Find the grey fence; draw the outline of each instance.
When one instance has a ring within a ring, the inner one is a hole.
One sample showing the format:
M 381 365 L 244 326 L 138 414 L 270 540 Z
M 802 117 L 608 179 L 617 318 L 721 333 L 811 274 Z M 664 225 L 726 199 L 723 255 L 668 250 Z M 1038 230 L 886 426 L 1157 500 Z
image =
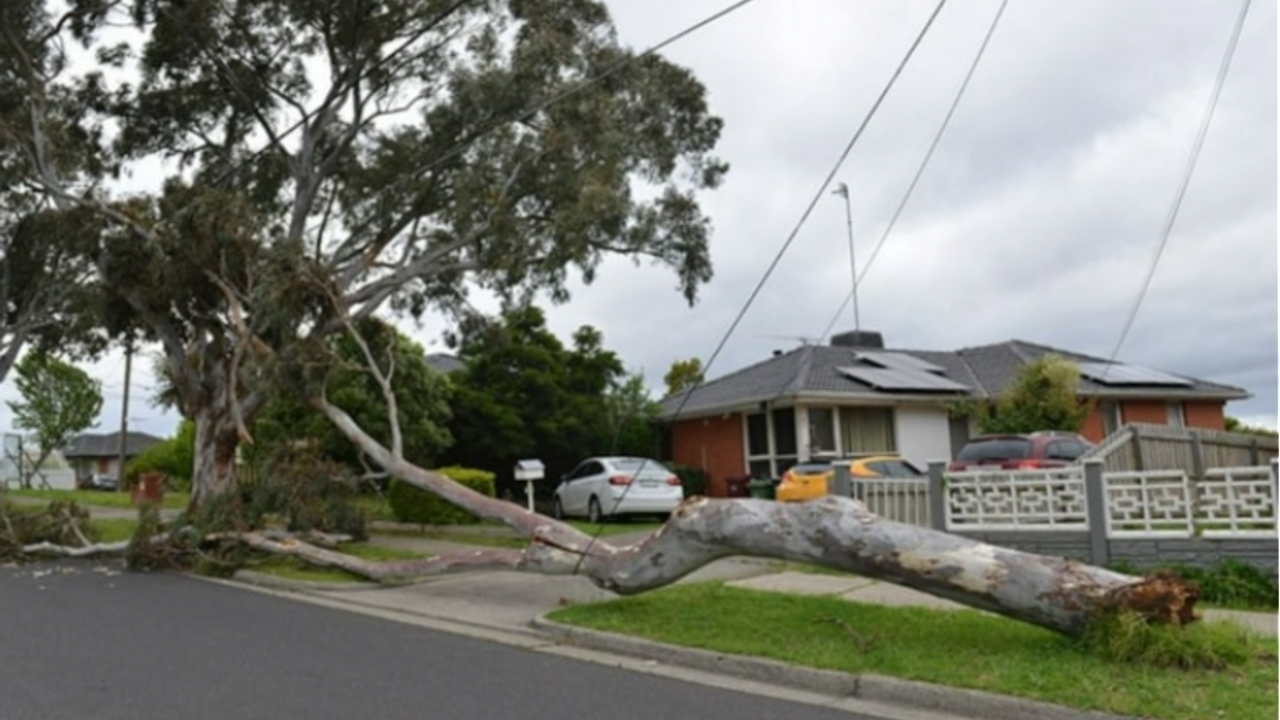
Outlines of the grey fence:
M 1249 434 L 1149 424 L 1134 423 L 1125 425 L 1087 453 L 1083 459 L 1096 459 L 1102 461 L 1107 472 L 1185 469 L 1192 478 L 1202 479 L 1210 468 L 1258 466 L 1265 466 L 1280 455 L 1280 438 Z

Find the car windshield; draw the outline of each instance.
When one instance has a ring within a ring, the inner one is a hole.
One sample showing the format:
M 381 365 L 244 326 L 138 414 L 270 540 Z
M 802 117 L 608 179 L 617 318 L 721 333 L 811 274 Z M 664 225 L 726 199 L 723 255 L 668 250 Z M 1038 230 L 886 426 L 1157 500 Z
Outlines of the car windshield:
M 885 461 L 876 461 L 868 463 L 868 467 L 883 477 L 896 478 L 916 478 L 921 476 L 921 472 L 911 464 L 903 460 L 887 460 Z
M 1031 453 L 1031 444 L 1029 440 L 1018 438 L 992 438 L 992 439 L 973 441 L 966 445 L 958 455 L 957 460 L 968 461 L 1005 460 L 1020 459 L 1029 457 Z

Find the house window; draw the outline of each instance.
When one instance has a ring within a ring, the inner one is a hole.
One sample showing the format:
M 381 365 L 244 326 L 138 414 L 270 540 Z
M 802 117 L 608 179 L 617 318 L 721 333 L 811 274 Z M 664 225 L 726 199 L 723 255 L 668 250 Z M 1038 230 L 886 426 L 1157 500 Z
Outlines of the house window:
M 1185 421 L 1184 408 L 1182 402 L 1170 401 L 1166 403 L 1167 413 L 1167 424 L 1176 427 L 1185 427 Z
M 809 455 L 829 454 L 837 452 L 834 414 L 833 408 L 809 408 L 807 412 L 809 429 Z
M 747 416 L 747 443 L 749 456 L 769 455 L 767 418 L 764 413 L 754 413 Z
M 784 456 L 796 456 L 797 444 L 795 413 L 794 408 L 786 408 L 773 410 L 773 421 L 774 449 L 777 455 Z
M 1099 411 L 1103 424 L 1104 435 L 1108 436 L 1116 432 L 1121 425 L 1120 410 L 1119 404 L 1115 401 L 1105 400 L 1099 403 Z
M 840 413 L 840 420 L 843 449 L 846 454 L 892 452 L 896 452 L 896 442 L 894 430 L 894 418 L 892 408 L 843 408 Z

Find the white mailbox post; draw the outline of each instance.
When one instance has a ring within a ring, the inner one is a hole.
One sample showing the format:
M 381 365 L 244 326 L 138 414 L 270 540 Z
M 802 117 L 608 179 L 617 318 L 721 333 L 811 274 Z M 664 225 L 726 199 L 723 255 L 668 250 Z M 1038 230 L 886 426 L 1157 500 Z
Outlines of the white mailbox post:
M 524 481 L 529 512 L 534 512 L 534 481 L 543 479 L 545 470 L 542 462 L 537 459 L 522 459 L 517 461 L 514 471 L 514 479 L 518 481 Z

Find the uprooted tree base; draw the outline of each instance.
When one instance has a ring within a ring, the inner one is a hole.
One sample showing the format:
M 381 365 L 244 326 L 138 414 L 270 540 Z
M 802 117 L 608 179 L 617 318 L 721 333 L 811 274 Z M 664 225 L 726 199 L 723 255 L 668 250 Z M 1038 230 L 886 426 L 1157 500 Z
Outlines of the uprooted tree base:
M 831 497 L 807 503 L 789 504 L 755 500 L 689 499 L 658 532 L 638 543 L 620 548 L 592 538 L 572 527 L 488 497 L 500 516 L 530 540 L 524 549 L 486 549 L 413 560 L 372 561 L 339 552 L 337 543 L 349 536 L 314 531 L 301 533 L 247 527 L 219 529 L 187 524 L 163 530 L 154 509 L 148 510 L 132 543 L 95 544 L 75 527 L 84 519 L 83 512 L 51 507 L 47 526 L 59 530 L 37 542 L 8 543 L 2 546 L 25 556 L 127 554 L 131 568 L 191 568 L 222 575 L 249 563 L 254 553 L 292 556 L 314 565 L 341 569 L 379 583 L 403 583 L 447 572 L 482 568 L 583 575 L 599 586 L 621 594 L 633 594 L 664 586 L 719 558 L 740 555 L 808 562 L 888 581 L 1070 635 L 1081 635 L 1095 616 L 1130 610 L 1151 623 L 1182 625 L 1192 622 L 1199 589 L 1168 573 L 1140 578 L 1059 558 L 1025 553 L 880 518 L 854 500 Z M 425 476 L 408 478 L 432 491 L 438 476 L 416 468 Z M 470 492 L 442 478 L 447 493 Z

